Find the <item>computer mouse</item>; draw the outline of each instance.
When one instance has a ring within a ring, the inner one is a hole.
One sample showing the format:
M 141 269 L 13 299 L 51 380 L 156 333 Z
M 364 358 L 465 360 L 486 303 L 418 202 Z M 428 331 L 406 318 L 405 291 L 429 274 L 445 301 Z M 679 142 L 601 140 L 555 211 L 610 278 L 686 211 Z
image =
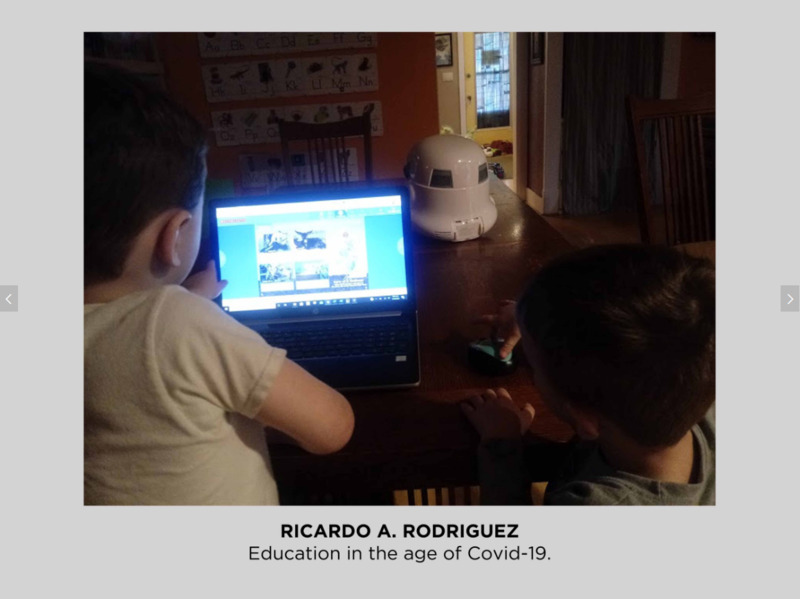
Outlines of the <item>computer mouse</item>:
M 500 348 L 502 344 L 502 340 L 483 339 L 469 343 L 468 350 L 468 365 L 474 370 L 483 374 L 494 376 L 498 376 L 510 373 L 515 369 L 516 365 L 513 351 L 505 358 L 500 358 L 498 354 Z

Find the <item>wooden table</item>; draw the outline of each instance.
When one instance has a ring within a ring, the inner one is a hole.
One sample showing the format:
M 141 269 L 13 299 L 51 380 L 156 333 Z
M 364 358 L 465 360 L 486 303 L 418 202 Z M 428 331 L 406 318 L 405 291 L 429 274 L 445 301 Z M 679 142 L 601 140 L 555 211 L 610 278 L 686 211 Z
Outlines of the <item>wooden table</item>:
M 312 502 L 355 503 L 387 503 L 392 490 L 430 488 L 477 484 L 476 450 L 479 439 L 456 404 L 485 388 L 506 387 L 517 402 L 533 404 L 537 416 L 526 442 L 532 480 L 547 480 L 572 431 L 548 410 L 531 382 L 530 372 L 523 360 L 517 371 L 505 377 L 490 377 L 472 372 L 467 365 L 467 343 L 488 334 L 487 328 L 472 322 L 480 314 L 493 312 L 499 300 L 517 297 L 529 275 L 552 258 L 571 249 L 570 244 L 492 174 L 491 191 L 498 208 L 498 223 L 482 238 L 456 244 L 414 235 L 414 265 L 416 270 L 421 366 L 421 383 L 418 388 L 407 390 L 360 391 L 347 394 L 355 412 L 355 430 L 350 443 L 334 455 L 314 456 L 290 446 L 271 446 L 272 464 L 284 504 Z

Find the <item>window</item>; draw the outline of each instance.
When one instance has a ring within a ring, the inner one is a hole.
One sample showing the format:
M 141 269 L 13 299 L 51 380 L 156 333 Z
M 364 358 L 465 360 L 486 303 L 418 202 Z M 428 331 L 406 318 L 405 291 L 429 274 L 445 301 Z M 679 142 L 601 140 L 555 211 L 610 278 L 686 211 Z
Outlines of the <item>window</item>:
M 510 48 L 510 34 L 507 32 L 475 33 L 476 95 L 477 129 L 510 126 L 510 64 L 509 60 Z

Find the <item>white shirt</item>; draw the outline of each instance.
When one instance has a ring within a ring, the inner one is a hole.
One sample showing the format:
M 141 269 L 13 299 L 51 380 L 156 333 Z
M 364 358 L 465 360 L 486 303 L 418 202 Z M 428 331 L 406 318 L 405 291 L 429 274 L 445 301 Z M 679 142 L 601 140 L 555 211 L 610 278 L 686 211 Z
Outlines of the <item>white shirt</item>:
M 212 302 L 172 284 L 155 290 L 134 293 L 109 303 L 85 305 L 84 380 L 84 500 L 86 504 L 278 504 L 278 497 L 262 425 L 253 420 L 285 360 L 285 350 L 270 347 L 258 334 L 235 321 Z

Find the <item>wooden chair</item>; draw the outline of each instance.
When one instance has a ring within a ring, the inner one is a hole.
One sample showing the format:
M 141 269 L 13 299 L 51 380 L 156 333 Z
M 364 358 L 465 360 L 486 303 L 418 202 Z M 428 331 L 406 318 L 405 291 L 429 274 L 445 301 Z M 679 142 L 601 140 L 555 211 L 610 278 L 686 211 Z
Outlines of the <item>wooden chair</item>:
M 369 105 L 362 115 L 335 122 L 317 124 L 279 120 L 279 132 L 282 148 L 284 171 L 288 185 L 309 184 L 327 184 L 346 183 L 351 181 L 347 167 L 350 148 L 345 144 L 346 138 L 361 137 L 363 141 L 364 178 L 372 181 L 371 114 L 374 106 Z M 293 156 L 298 156 L 297 152 L 290 149 L 292 143 L 302 141 L 306 144 L 297 144 L 302 147 L 309 162 L 308 166 L 310 180 L 299 180 L 295 168 L 304 164 L 293 164 Z
M 644 99 L 632 96 L 627 98 L 629 118 L 639 174 L 641 192 L 638 205 L 639 220 L 642 242 L 672 245 L 704 241 L 715 239 L 715 186 L 714 165 L 715 99 L 713 95 L 689 99 L 665 100 Z

